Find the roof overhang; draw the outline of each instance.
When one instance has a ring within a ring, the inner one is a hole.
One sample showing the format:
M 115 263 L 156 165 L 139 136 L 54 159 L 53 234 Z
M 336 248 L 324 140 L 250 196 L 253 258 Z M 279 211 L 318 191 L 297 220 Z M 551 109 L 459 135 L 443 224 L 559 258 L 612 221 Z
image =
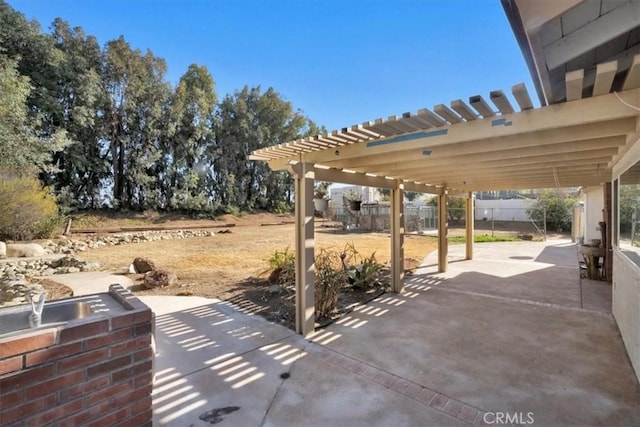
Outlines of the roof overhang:
M 597 68 L 606 63 L 615 70 L 609 91 L 621 91 L 624 78 L 632 67 L 638 67 L 633 61 L 634 56 L 640 52 L 640 0 L 501 0 L 504 9 L 528 66 L 542 106 L 567 101 L 565 77 L 567 73 L 583 71 L 580 89 L 584 96 L 603 90 L 594 86 Z

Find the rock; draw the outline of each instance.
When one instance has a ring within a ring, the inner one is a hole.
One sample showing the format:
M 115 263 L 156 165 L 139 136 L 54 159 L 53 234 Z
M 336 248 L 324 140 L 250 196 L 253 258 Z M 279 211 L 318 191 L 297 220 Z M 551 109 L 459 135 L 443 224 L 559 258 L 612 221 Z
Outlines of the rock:
M 81 271 L 81 269 L 77 267 L 68 267 L 67 269 L 67 273 L 77 273 Z
M 164 287 L 172 285 L 176 282 L 177 276 L 172 272 L 165 270 L 159 269 L 161 270 L 154 270 L 146 273 L 144 279 L 144 288 L 151 289 L 159 287 Z
M 11 243 L 6 246 L 6 255 L 9 257 L 33 257 L 45 255 L 45 251 L 43 247 L 38 244 L 34 243 Z
M 43 276 L 50 276 L 56 273 L 56 270 L 53 268 L 48 268 L 44 270 L 40 273 Z
M 281 293 L 282 289 L 282 288 L 280 285 L 276 284 L 275 285 L 271 285 L 269 288 L 269 294 L 277 294 Z
M 100 264 L 96 262 L 87 262 L 80 266 L 81 271 L 98 271 L 100 268 Z
M 152 271 L 156 269 L 155 265 L 152 261 L 147 258 L 142 257 L 138 257 L 134 259 L 133 264 L 136 273 L 146 273 Z
M 6 258 L 7 255 L 6 250 L 6 245 L 4 242 L 0 242 L 0 259 Z
M 127 273 L 130 274 L 135 274 L 136 272 L 135 268 L 133 264 L 130 264 L 128 268 L 128 269 Z

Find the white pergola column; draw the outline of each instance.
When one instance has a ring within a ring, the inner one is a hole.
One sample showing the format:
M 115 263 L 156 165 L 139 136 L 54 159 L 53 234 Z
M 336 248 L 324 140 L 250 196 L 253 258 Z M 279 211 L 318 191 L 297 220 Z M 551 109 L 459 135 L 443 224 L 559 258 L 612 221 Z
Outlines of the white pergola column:
M 473 193 L 469 193 L 466 199 L 466 218 L 465 222 L 466 226 L 466 260 L 473 260 L 474 236 L 474 206 Z
M 391 270 L 392 278 L 391 283 L 393 292 L 397 293 L 401 293 L 403 289 L 404 271 L 404 217 L 403 213 L 404 185 L 401 183 L 397 183 L 396 187 L 391 189 L 391 201 L 392 205 L 391 214 Z
M 448 230 L 447 203 L 447 191 L 443 189 L 443 193 L 438 196 L 438 272 L 446 272 L 447 270 L 448 242 L 447 240 Z
M 295 236 L 296 251 L 295 256 L 296 282 L 295 304 L 296 316 L 296 332 L 306 337 L 313 333 L 315 324 L 314 281 L 314 208 L 313 198 L 314 188 L 314 165 L 309 163 L 300 163 L 293 166 L 295 185 L 295 223 L 296 227 Z

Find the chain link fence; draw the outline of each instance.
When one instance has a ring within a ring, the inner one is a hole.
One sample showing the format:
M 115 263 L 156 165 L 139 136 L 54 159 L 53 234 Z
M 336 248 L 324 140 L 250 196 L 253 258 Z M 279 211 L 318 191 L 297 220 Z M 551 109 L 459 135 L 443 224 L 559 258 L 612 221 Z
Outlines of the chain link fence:
M 546 230 L 544 218 L 537 220 L 530 218 L 526 209 L 512 208 L 488 208 L 475 211 L 474 225 L 476 230 L 476 234 L 487 234 L 492 236 L 503 235 L 512 235 L 527 239 L 546 239 Z M 366 231 L 389 232 L 390 226 L 391 206 L 385 203 L 378 203 L 374 204 L 362 204 L 360 211 L 352 211 L 342 206 L 334 206 L 331 210 L 331 220 L 343 223 L 343 229 L 358 229 Z M 405 232 L 410 233 L 436 234 L 438 227 L 438 211 L 437 206 L 404 204 Z M 447 212 L 450 235 L 463 234 L 466 227 L 466 213 L 464 208 L 449 208 Z

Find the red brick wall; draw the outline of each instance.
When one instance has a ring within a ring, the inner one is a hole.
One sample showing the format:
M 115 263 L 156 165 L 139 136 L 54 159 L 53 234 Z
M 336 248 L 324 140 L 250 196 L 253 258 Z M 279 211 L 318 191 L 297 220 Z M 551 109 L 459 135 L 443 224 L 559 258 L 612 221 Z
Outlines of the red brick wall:
M 112 290 L 129 311 L 107 319 L 102 318 L 65 328 L 43 330 L 25 337 L 0 341 L 0 426 L 39 426 L 51 424 L 57 426 L 151 426 L 152 358 L 151 340 L 152 328 L 152 313 L 148 308 L 121 288 L 112 286 Z

